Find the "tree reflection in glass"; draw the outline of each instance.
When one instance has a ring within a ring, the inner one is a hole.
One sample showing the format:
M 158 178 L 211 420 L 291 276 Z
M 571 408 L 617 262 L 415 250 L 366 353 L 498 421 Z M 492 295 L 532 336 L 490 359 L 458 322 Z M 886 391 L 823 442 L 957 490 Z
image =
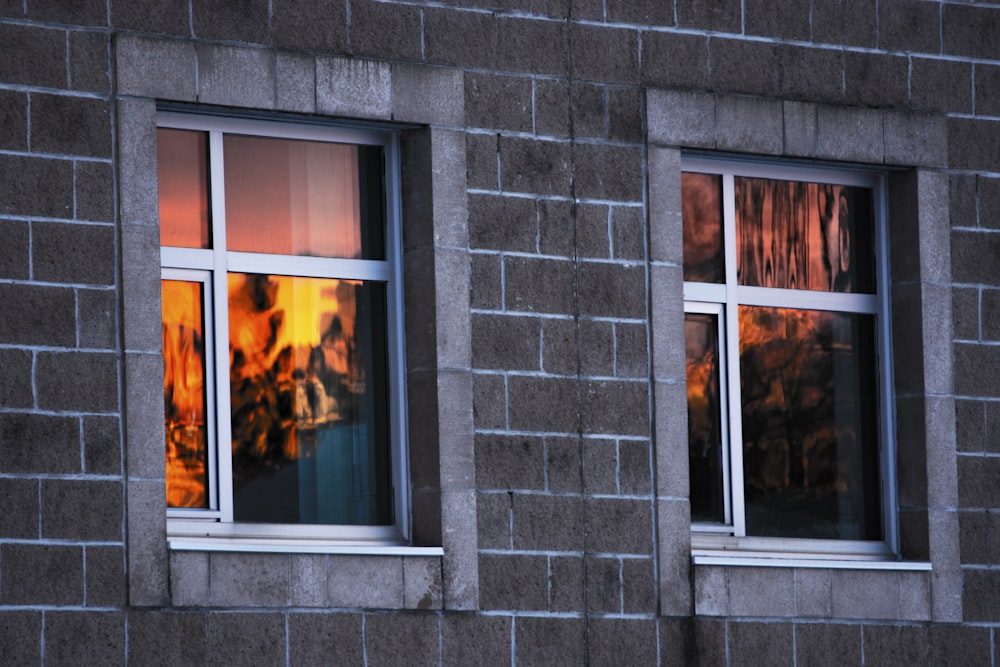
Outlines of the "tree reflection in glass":
M 753 178 L 735 177 L 738 281 L 740 285 L 852 293 L 872 293 L 874 289 L 871 207 L 871 191 L 865 188 Z
M 725 522 L 723 479 L 723 459 L 721 425 L 719 344 L 718 335 L 718 315 L 687 313 L 685 317 L 685 341 L 688 408 L 689 456 L 691 498 L 692 521 Z
M 723 254 L 722 211 L 722 179 L 719 175 L 684 172 L 682 176 L 683 226 L 683 269 L 685 281 L 720 283 L 724 281 L 725 271 Z
M 867 315 L 741 305 L 739 314 L 744 476 L 747 533 L 751 535 L 837 539 L 878 539 L 881 535 L 874 335 L 874 316 Z

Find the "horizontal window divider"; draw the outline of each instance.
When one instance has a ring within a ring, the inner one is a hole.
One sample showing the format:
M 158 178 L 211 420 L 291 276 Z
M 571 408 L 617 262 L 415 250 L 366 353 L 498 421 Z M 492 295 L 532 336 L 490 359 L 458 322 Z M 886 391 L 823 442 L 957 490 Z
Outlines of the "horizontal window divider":
M 440 557 L 444 555 L 443 547 L 419 547 L 400 545 L 387 545 L 339 544 L 333 541 L 327 542 L 304 540 L 261 540 L 205 538 L 168 538 L 169 550 L 177 551 L 260 553 L 315 554 L 372 556 L 429 557 Z
M 214 253 L 213 249 L 169 247 L 161 247 L 161 266 L 211 271 L 214 267 Z
M 513 549 L 489 548 L 491 549 L 479 549 L 478 553 L 482 555 L 525 556 L 552 557 L 583 556 L 608 560 L 653 560 L 653 554 L 604 552 L 593 552 L 582 550 L 555 550 L 551 549 L 545 550 Z
M 919 561 L 900 561 L 878 560 L 868 557 L 817 556 L 799 557 L 795 554 L 781 552 L 738 555 L 733 554 L 719 555 L 710 552 L 692 551 L 692 558 L 695 566 L 753 567 L 770 567 L 789 568 L 872 570 L 887 571 L 932 571 L 931 562 Z
M 333 258 L 291 255 L 275 255 L 259 253 L 249 253 L 229 251 L 227 255 L 227 270 L 237 272 L 258 273 L 265 269 L 272 274 L 300 277 L 330 278 L 352 280 L 388 281 L 391 273 L 389 262 L 384 260 L 368 260 Z
M 738 305 L 744 305 L 843 312 L 852 312 L 866 314 L 878 313 L 879 306 L 879 297 L 873 294 L 853 294 L 745 286 L 739 286 L 735 289 Z
M 360 123 L 356 124 L 339 123 L 335 125 L 322 123 L 309 123 L 297 118 L 295 123 L 278 123 L 274 120 L 269 120 L 232 116 L 224 114 L 194 114 L 160 109 L 157 114 L 157 123 L 159 127 L 209 132 L 217 131 L 232 134 L 259 136 L 268 138 L 277 137 L 284 139 L 292 139 L 379 146 L 384 144 L 385 130 L 380 131 L 371 129 Z

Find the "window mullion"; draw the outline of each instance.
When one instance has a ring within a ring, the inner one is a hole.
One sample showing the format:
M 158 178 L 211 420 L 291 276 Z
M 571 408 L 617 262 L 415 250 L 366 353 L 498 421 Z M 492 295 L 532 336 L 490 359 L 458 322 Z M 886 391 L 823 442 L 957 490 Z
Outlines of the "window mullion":
M 730 470 L 729 479 L 733 529 L 736 536 L 741 537 L 746 535 L 743 470 L 742 418 L 739 352 L 739 305 L 737 299 L 737 242 L 735 222 L 735 186 L 733 174 L 723 174 L 723 215 L 726 298 L 723 316 L 726 330 L 724 339 L 726 364 L 726 379 L 728 403 L 729 435 L 728 442 Z
M 228 289 L 225 220 L 225 192 L 222 132 L 214 131 L 210 133 L 209 149 L 211 206 L 212 216 L 213 278 L 212 282 L 215 329 L 215 374 L 218 385 L 215 392 L 218 440 L 215 455 L 217 463 L 218 483 L 217 505 L 223 522 L 233 521 L 232 472 L 232 436 L 229 373 Z

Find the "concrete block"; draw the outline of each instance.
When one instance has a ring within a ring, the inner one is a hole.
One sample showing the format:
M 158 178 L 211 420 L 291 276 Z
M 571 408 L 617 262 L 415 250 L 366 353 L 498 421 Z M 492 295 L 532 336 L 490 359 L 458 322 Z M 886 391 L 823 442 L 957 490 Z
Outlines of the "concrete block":
M 30 136 L 33 151 L 57 154 L 68 154 L 99 158 L 110 158 L 112 141 L 109 103 L 105 100 L 93 98 L 58 95 L 32 94 L 30 110 Z
M 553 259 L 542 259 L 520 256 L 508 256 L 505 261 L 504 269 L 505 287 L 505 308 L 514 311 L 572 315 L 574 311 L 574 266 L 571 262 Z M 546 285 L 547 289 L 543 291 L 537 289 L 537 285 Z
M 657 382 L 654 386 L 655 397 L 654 402 L 656 431 L 654 435 L 656 446 L 655 458 L 657 469 L 657 495 L 678 498 L 688 498 L 690 493 L 686 388 L 684 384 Z
M 473 248 L 505 251 L 534 252 L 538 225 L 535 201 L 526 198 L 471 194 L 468 198 L 468 229 L 469 245 Z
M 115 233 L 112 226 L 74 224 L 38 221 L 32 224 L 32 261 L 35 280 L 46 282 L 84 284 L 109 286 L 115 283 L 116 254 Z
M 469 257 L 465 251 L 445 248 L 440 248 L 434 251 L 436 330 L 436 349 L 437 367 L 445 369 L 470 369 L 472 356 L 471 345 L 471 328 L 468 304 L 470 285 L 469 270 Z
M 787 665 L 795 663 L 788 649 L 793 643 L 792 638 L 793 628 L 792 623 L 743 621 L 727 623 L 729 646 L 733 658 L 730 664 L 747 666 L 763 664 L 772 665 Z
M 835 0 L 817 0 L 812 12 L 813 40 L 820 43 L 857 46 L 872 48 L 876 46 L 877 36 L 876 29 L 877 25 L 876 4 L 875 0 L 865 0 L 848 11 Z
M 529 376 L 510 376 L 508 380 L 508 418 L 510 428 L 521 431 L 538 431 L 550 433 L 575 433 L 577 429 L 577 385 L 573 379 Z
M 730 612 L 730 601 L 728 585 L 728 573 L 732 568 L 709 566 L 696 566 L 694 574 L 694 601 L 695 613 L 700 616 L 728 616 Z
M 691 578 L 690 507 L 688 500 L 657 499 L 657 521 L 660 613 L 667 615 L 685 616 L 691 614 L 692 609 L 691 588 L 690 584 Z
M 442 663 L 446 665 L 475 665 L 506 666 L 511 665 L 511 627 L 514 619 L 507 617 L 458 614 L 446 614 L 441 617 Z
M 936 54 L 941 52 L 941 13 L 937 8 L 915 0 L 890 0 L 878 2 L 878 40 L 879 48 L 891 51 L 909 51 Z
M 579 498 L 563 496 L 513 494 L 513 526 L 514 548 L 520 550 L 580 551 L 583 547 L 583 501 Z
M 612 83 L 637 83 L 639 76 L 639 57 L 638 34 L 635 30 L 627 28 L 613 28 L 602 26 L 577 23 L 571 25 L 570 34 L 572 76 L 577 79 L 590 80 Z
M 730 616 L 768 617 L 790 617 L 796 615 L 795 585 L 794 584 L 795 572 L 792 568 L 755 567 L 734 567 L 729 569 L 729 594 Z
M 328 577 L 329 568 L 328 556 L 321 555 L 298 554 L 289 556 L 290 576 L 289 585 L 291 606 L 300 607 L 328 607 L 327 595 L 329 590 Z
M 578 144 L 574 154 L 574 171 L 576 195 L 583 198 L 587 198 L 633 202 L 642 201 L 643 167 L 643 157 L 641 149 L 628 147 L 588 144 Z
M 899 577 L 899 617 L 904 620 L 919 621 L 929 621 L 931 617 L 930 576 L 927 572 L 900 572 Z
M 5 150 L 26 151 L 28 146 L 28 94 L 14 91 L 0 91 L 0 123 L 0 148 Z
M 128 472 L 130 477 L 160 480 L 165 479 L 165 447 L 163 401 L 158 390 L 154 393 L 151 388 L 162 386 L 162 358 L 155 354 L 143 354 L 127 353 L 125 361 L 125 419 Z
M 655 619 L 631 619 L 597 618 L 588 621 L 588 650 L 589 664 L 597 665 L 644 664 L 656 664 L 658 656 L 656 637 L 657 629 Z
M 404 585 L 403 606 L 408 609 L 442 609 L 442 587 L 443 583 L 441 558 L 437 557 L 414 557 L 403 558 L 403 575 Z
M 672 146 L 682 146 L 686 148 L 716 148 L 716 104 L 714 96 L 701 93 L 673 91 L 650 90 L 647 97 L 648 136 L 651 143 Z
M 0 180 L 6 184 L 4 197 L 0 202 L 0 215 L 37 216 L 68 219 L 73 215 L 73 163 L 67 160 L 4 154 L 0 156 Z
M 502 306 L 501 256 L 497 254 L 474 254 L 469 257 L 471 262 L 470 283 L 470 307 L 475 309 L 488 310 L 499 310 Z
M 392 69 L 393 120 L 443 125 L 461 126 L 465 123 L 464 100 L 464 78 L 459 70 L 402 64 L 393 64 Z
M 467 67 L 493 69 L 496 64 L 496 17 L 490 13 L 457 11 L 447 8 L 437 8 L 427 7 L 423 11 L 424 51 L 425 58 L 428 62 Z
M 565 76 L 568 72 L 566 23 L 559 21 L 548 21 L 525 18 L 504 16 L 497 19 L 498 38 L 497 43 L 497 65 L 500 70 L 529 73 L 539 75 Z
M 913 108 L 937 112 L 972 113 L 973 89 L 972 63 L 966 62 L 913 57 L 911 61 L 910 78 L 910 101 Z
M 507 420 L 507 401 L 504 376 L 500 375 L 487 375 L 475 374 L 473 378 L 473 407 L 474 423 L 477 428 L 502 428 L 506 426 Z
M 436 615 L 412 613 L 408 614 L 370 614 L 365 617 L 365 646 L 366 664 L 370 667 L 397 665 L 401 656 L 406 656 L 406 662 L 415 665 L 433 665 L 440 664 L 440 617 Z
M 960 343 L 956 343 L 954 347 L 954 364 L 955 392 L 964 395 L 983 395 L 994 396 L 1000 382 L 1000 378 L 996 375 L 1000 372 L 1000 350 L 995 350 L 994 346 Z
M 159 268 L 159 232 L 157 227 L 126 225 L 121 230 L 122 258 L 122 301 L 123 313 L 122 324 L 125 349 L 134 352 L 142 352 L 160 355 L 162 346 L 162 332 L 161 285 Z
M 402 561 L 399 557 L 381 556 L 359 556 L 338 555 L 329 557 L 329 604 L 334 607 L 399 609 L 403 607 L 404 597 L 404 589 Z
M 544 556 L 482 554 L 479 558 L 480 562 L 479 573 L 480 601 L 483 609 L 512 611 L 517 610 L 547 610 L 549 603 L 549 579 L 548 558 Z M 582 585 L 578 582 L 577 589 L 582 589 Z
M 234 12 L 228 3 L 215 0 L 193 0 L 191 8 L 192 26 L 195 37 L 207 40 L 247 42 L 266 44 L 270 39 L 270 16 L 271 4 L 266 0 L 247 0 L 241 4 L 239 12 Z
M 158 662 L 169 664 L 203 664 L 208 658 L 207 614 L 197 612 L 189 612 L 130 610 L 128 620 L 128 656 L 130 664 L 154 664 Z
M 655 561 L 651 559 L 622 559 L 622 608 L 624 613 L 653 613 L 657 608 L 657 589 L 655 575 Z
M 81 347 L 103 349 L 113 349 L 117 343 L 117 294 L 111 290 L 90 290 L 81 288 L 77 289 L 79 342 Z
M 444 608 L 455 610 L 471 610 L 479 608 L 479 593 L 478 582 L 476 494 L 470 490 L 446 491 L 441 495 L 441 524 L 443 528 L 441 544 L 447 555 L 443 562 L 444 588 Z
M 587 526 L 586 546 L 589 553 L 651 554 L 653 549 L 652 526 L 652 500 L 608 498 L 585 498 Z
M 794 625 L 795 649 L 797 664 L 813 665 L 834 664 L 862 664 L 862 625 L 819 623 L 803 624 Z
M 537 134 L 551 136 L 568 137 L 570 129 L 571 89 L 567 82 L 552 80 L 535 80 L 534 85 L 534 129 Z
M 766 42 L 712 37 L 709 42 L 709 75 L 711 88 L 715 90 L 741 94 L 770 96 L 776 93 L 780 84 L 778 52 L 775 44 Z M 720 119 L 719 129 L 724 132 L 726 128 Z
M 906 104 L 909 92 L 908 87 L 909 63 L 908 57 L 845 51 L 844 56 L 845 99 L 847 104 L 872 107 L 883 107 L 902 106 Z
M 888 111 L 885 116 L 885 161 L 890 164 L 902 164 L 928 166 L 941 166 L 947 162 L 947 128 L 945 119 L 937 116 L 909 114 Z M 947 198 L 947 183 L 945 183 L 944 197 Z
M 811 35 L 810 16 L 809 7 L 799 5 L 784 7 L 779 6 L 765 0 L 748 0 L 744 4 L 744 27 L 747 34 L 791 40 L 808 41 Z
M 563 142 L 545 141 L 516 137 L 501 136 L 499 141 L 501 186 L 503 190 L 517 192 L 565 196 L 569 194 L 572 168 L 569 144 Z
M 498 164 L 499 146 L 499 135 L 489 134 L 467 134 L 465 138 L 466 144 L 466 161 L 469 168 L 467 176 L 468 187 L 495 190 L 499 188 L 499 168 Z
M 1000 29 L 1000 17 L 988 7 L 953 5 L 942 7 L 942 52 L 947 55 L 957 55 L 990 60 L 995 60 L 1000 54 L 997 43 L 990 36 Z
M 584 492 L 581 483 L 581 440 L 577 437 L 558 437 L 550 436 L 545 438 L 547 463 L 546 474 L 548 489 L 552 492 L 574 493 L 578 494 Z
M 0 413 L 0 441 L 10 444 L 0 449 L 0 471 L 7 473 L 41 473 L 68 474 L 80 472 L 79 454 L 80 450 L 79 418 L 74 416 L 61 416 L 38 414 L 21 414 L 14 412 Z
M 275 56 L 275 108 L 279 110 L 306 113 L 316 113 L 316 63 L 314 57 L 297 54 L 278 52 Z
M 621 568 L 622 562 L 619 558 L 599 558 L 587 557 L 586 599 L 588 611 L 600 614 L 622 614 Z M 583 595 L 581 590 L 581 600 Z
M 555 612 L 579 612 L 585 609 L 584 598 L 586 584 L 584 574 L 584 557 L 572 556 L 560 557 L 554 556 L 549 558 L 549 610 Z
M 580 389 L 581 425 L 584 432 L 590 434 L 622 435 L 650 437 L 648 383 L 640 381 L 601 381 L 584 381 Z
M 883 112 L 867 109 L 850 109 L 841 107 L 821 106 L 817 110 L 817 157 L 825 159 L 851 160 L 877 164 L 884 160 L 884 145 Z
M 992 152 L 990 148 L 1000 139 L 1000 122 L 986 119 L 954 118 L 948 118 L 948 138 L 949 144 L 948 151 L 950 167 L 954 169 L 965 169 L 983 171 L 992 171 Z
M 505 490 L 510 489 L 528 489 L 543 490 L 545 486 L 544 473 L 544 443 L 540 437 L 489 435 L 482 434 L 475 437 L 475 444 L 476 489 L 480 490 L 493 489 Z
M 843 78 L 844 74 L 843 53 L 841 49 L 821 49 L 788 44 L 782 44 L 777 47 L 777 52 L 780 71 L 782 97 L 786 99 L 809 100 L 815 103 L 842 103 L 844 99 L 844 89 Z
M 0 603 L 11 606 L 22 605 L 82 605 L 84 600 L 83 548 L 79 546 L 7 543 L 0 545 L 0 562 L 4 563 L 0 574 Z
M 898 618 L 898 573 L 891 571 L 833 570 L 831 574 L 832 614 L 833 618 L 849 618 L 892 620 Z
M 33 356 L 31 350 L 3 349 L 0 352 L 0 366 L 4 367 L 5 382 L 0 385 L 0 404 L 10 409 L 23 408 L 32 408 L 34 401 L 32 386 L 32 374 Z M 4 226 L 0 223 L 0 235 Z
M 514 643 L 516 664 L 546 665 L 561 664 L 585 664 L 585 620 L 577 618 L 520 617 L 516 622 Z
M 953 662 L 960 664 L 974 664 L 978 661 L 984 660 L 991 654 L 991 630 L 985 627 L 977 627 L 952 624 L 934 624 L 929 629 L 929 664 L 938 665 Z
M 683 261 L 682 193 L 681 184 L 681 155 L 679 150 L 650 147 L 648 155 L 649 189 L 649 260 L 672 263 L 681 266 Z
M 667 32 L 642 32 L 640 78 L 643 83 L 656 86 L 685 89 L 703 89 L 707 87 L 708 77 L 708 38 L 704 35 Z
M 275 89 L 275 55 L 269 50 L 230 46 L 198 45 L 198 101 L 203 103 L 247 107 L 257 109 L 273 109 Z
M 66 30 L 11 24 L 5 24 L 0 27 L 0 44 L 4 44 L 4 56 L 0 61 L 0 79 L 7 83 L 56 88 L 64 88 L 67 82 L 66 75 Z
M 350 41 L 352 51 L 358 55 L 388 58 L 399 60 L 420 60 L 423 54 L 421 13 L 419 7 L 388 4 L 368 0 L 352 1 L 350 7 Z
M 782 102 L 750 97 L 719 96 L 716 103 L 716 145 L 718 149 L 768 154 L 781 154 L 783 147 L 783 115 Z
M 867 625 L 863 629 L 863 652 L 865 664 L 873 664 L 896 665 L 925 663 L 928 649 L 927 625 L 909 626 L 899 625 L 895 626 Z
M 618 471 L 617 442 L 612 439 L 603 439 L 587 438 L 582 440 L 583 454 L 583 476 L 584 492 L 589 495 L 609 495 L 618 493 Z
M 42 660 L 42 627 L 43 613 L 39 611 L 29 611 L 9 610 L 0 612 L 0 636 L 4 636 L 4 658 L 14 664 L 40 664 Z
M 39 533 L 38 519 L 39 513 L 39 481 L 34 479 L 2 478 L 0 482 L 0 503 L 7 507 L 18 508 L 17 512 L 7 512 L 0 516 L 0 537 L 10 539 L 39 539 Z
M 232 606 L 276 607 L 287 605 L 289 600 L 289 556 L 284 554 L 238 553 L 219 552 L 210 554 L 209 571 L 212 606 Z
M 43 409 L 94 412 L 115 412 L 118 408 L 117 355 L 95 352 L 41 352 L 37 355 L 35 368 L 38 406 Z
M 143 3 L 123 2 L 116 0 L 111 7 L 111 24 L 120 29 L 141 32 L 154 32 L 165 34 L 184 36 L 190 36 L 190 21 L 189 8 L 188 4 L 162 3 Z
M 169 555 L 170 573 L 170 601 L 172 606 L 179 607 L 196 606 L 201 607 L 210 605 L 210 570 L 209 566 L 210 556 L 207 552 L 179 551 L 171 551 Z M 130 552 L 130 564 L 133 562 Z
M 508 493 L 477 493 L 477 535 L 479 547 L 485 549 L 512 549 L 512 539 L 510 527 L 511 519 L 511 500 Z
M 121 481 L 49 479 L 41 481 L 41 534 L 43 538 L 82 541 L 119 542 L 123 540 L 122 530 L 123 522 L 123 491 Z
M 783 154 L 790 156 L 808 157 L 815 154 L 816 148 L 817 120 L 816 116 L 817 108 L 815 104 L 790 101 L 782 101 L 783 109 L 783 121 L 784 139 Z
M 578 292 L 579 308 L 583 316 L 632 318 L 641 319 L 646 316 L 645 282 L 646 278 L 645 266 L 637 264 L 615 264 L 603 262 L 584 262 L 578 264 Z
M 0 277 L 13 280 L 27 280 L 30 274 L 30 260 L 29 225 L 26 221 L 2 220 L 0 224 L 0 232 L 5 240 L 4 246 L 0 251 Z
M 392 81 L 390 67 L 386 64 L 373 61 L 330 57 L 319 57 L 316 62 L 316 107 L 318 112 L 334 115 L 388 120 L 392 112 Z
M 160 481 L 132 481 L 128 482 L 126 487 L 128 511 L 126 515 L 129 603 L 135 606 L 153 606 L 166 605 L 169 601 L 178 606 L 194 605 L 203 606 L 208 604 L 208 586 L 207 557 L 203 562 L 197 558 L 198 554 L 176 553 L 168 554 L 166 534 L 165 484 Z
M 464 83 L 466 122 L 469 127 L 492 128 L 523 132 L 530 132 L 533 128 L 532 102 L 533 92 L 533 83 L 531 79 L 521 77 L 472 73 L 466 73 Z
M 653 265 L 650 269 L 650 291 L 652 330 L 656 333 L 652 343 L 653 376 L 655 380 L 667 381 L 678 381 L 686 377 L 683 324 L 683 274 L 681 266 Z
M 284 663 L 287 655 L 285 620 L 283 613 L 273 612 L 250 613 L 246 612 L 219 612 L 208 614 L 209 654 L 214 662 L 218 661 L 226 665 L 245 665 L 250 664 L 275 665 Z
M 117 546 L 86 546 L 85 551 L 86 564 L 85 575 L 86 604 L 90 607 L 122 607 L 126 604 L 127 594 L 127 580 L 125 570 L 125 561 L 124 548 Z
M 122 99 L 118 101 L 118 126 L 120 207 L 119 213 L 123 229 L 132 225 L 154 226 L 158 224 L 158 176 L 156 150 L 155 103 L 151 100 Z M 159 232 L 156 228 L 156 246 L 159 253 Z
M 271 4 L 271 35 L 273 44 L 279 48 L 304 49 L 312 51 L 339 52 L 346 52 L 348 41 L 347 1 L 343 0 L 283 0 Z
M 334 664 L 355 665 L 364 663 L 362 614 L 328 613 L 290 613 L 287 618 L 289 643 L 289 662 L 294 665 Z
M 120 94 L 177 101 L 194 101 L 197 97 L 197 64 L 195 43 L 125 34 L 116 34 L 114 48 L 118 89 Z
M 796 615 L 801 616 L 827 618 L 831 617 L 831 574 L 829 570 L 810 568 L 795 569 L 795 595 Z
M 126 665 L 125 614 L 119 611 L 109 612 L 49 611 L 45 616 L 44 642 L 45 662 L 54 664 Z

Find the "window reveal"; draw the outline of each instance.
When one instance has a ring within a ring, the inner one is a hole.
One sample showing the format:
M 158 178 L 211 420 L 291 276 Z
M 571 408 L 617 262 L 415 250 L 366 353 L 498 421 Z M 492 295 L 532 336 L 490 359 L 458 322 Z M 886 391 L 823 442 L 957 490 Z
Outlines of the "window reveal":
M 338 141 L 251 135 L 260 125 L 216 123 L 213 130 L 187 129 L 189 122 L 168 115 L 158 133 L 163 289 L 164 394 L 167 443 L 167 493 L 171 516 L 262 524 L 391 525 L 395 520 L 393 477 L 390 336 L 391 265 L 386 246 L 385 135 L 375 134 L 374 146 Z
M 736 535 L 851 540 L 878 540 L 884 537 L 881 483 L 883 440 L 878 364 L 880 298 L 876 291 L 874 242 L 876 178 L 811 171 L 804 177 L 786 169 L 779 178 L 767 177 L 767 169 L 689 159 L 682 176 L 689 441 L 692 517 L 700 529 Z

